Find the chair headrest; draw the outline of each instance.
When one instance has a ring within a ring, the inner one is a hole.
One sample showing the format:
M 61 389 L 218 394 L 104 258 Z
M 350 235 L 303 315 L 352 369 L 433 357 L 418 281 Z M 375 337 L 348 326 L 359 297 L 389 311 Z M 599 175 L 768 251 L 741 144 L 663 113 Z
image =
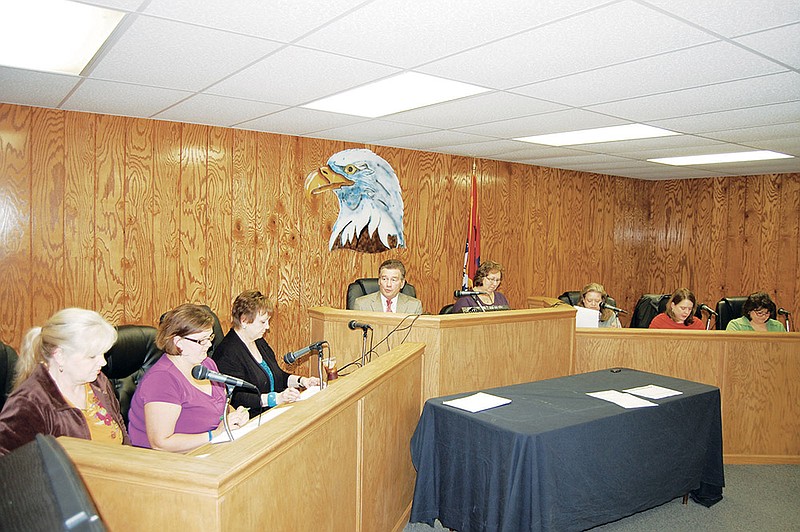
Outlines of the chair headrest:
M 140 325 L 119 325 L 117 329 L 118 339 L 105 355 L 107 364 L 102 370 L 110 379 L 121 379 L 129 376 L 143 368 L 148 368 L 158 360 L 162 353 L 155 345 L 156 329 L 150 326 Z

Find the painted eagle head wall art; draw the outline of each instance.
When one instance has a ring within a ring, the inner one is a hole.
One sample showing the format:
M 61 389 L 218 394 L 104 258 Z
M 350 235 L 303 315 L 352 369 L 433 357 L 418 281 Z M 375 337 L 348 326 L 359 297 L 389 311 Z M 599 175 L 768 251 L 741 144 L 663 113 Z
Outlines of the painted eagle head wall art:
M 369 149 L 347 149 L 334 154 L 327 160 L 327 165 L 310 172 L 306 178 L 304 189 L 309 196 L 332 191 L 338 197 L 339 213 L 332 230 L 329 242 L 329 250 L 340 249 L 352 249 L 363 252 L 376 253 L 395 248 L 405 248 L 403 221 L 403 202 L 401 189 L 396 173 L 388 162 Z

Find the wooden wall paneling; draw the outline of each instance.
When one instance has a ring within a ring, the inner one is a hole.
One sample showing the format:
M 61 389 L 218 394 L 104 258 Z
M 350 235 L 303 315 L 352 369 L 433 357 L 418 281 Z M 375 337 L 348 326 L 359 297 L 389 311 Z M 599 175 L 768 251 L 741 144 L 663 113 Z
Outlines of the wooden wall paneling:
M 6 304 L 0 306 L 0 339 L 18 349 L 20 340 L 31 323 L 31 300 L 29 292 L 31 284 L 30 260 L 31 256 L 31 210 L 32 206 L 29 143 L 31 124 L 31 108 L 0 104 L 0 275 L 3 281 L 0 285 L 0 297 Z
M 153 150 L 152 201 L 149 212 L 153 219 L 152 223 L 154 267 L 152 274 L 154 291 L 153 302 L 153 314 L 143 320 L 144 324 L 154 325 L 162 314 L 184 301 L 180 287 L 181 269 L 180 254 L 181 180 L 180 156 L 181 150 L 181 125 L 175 122 L 155 121 L 153 125 Z
M 129 118 L 104 115 L 97 115 L 96 152 L 97 197 L 95 203 L 96 296 L 95 301 L 97 306 L 96 310 L 113 324 L 124 323 L 124 271 L 122 267 L 125 257 L 125 210 L 124 195 L 126 171 L 126 140 Z
M 94 204 L 96 196 L 95 167 L 95 127 L 96 115 L 84 113 L 65 113 L 65 128 L 64 132 L 65 154 L 64 235 L 64 247 L 65 251 L 64 274 L 65 305 L 95 310 L 95 273 L 94 269 L 95 257 L 95 213 Z M 152 237 L 147 235 L 148 241 Z
M 691 229 L 686 236 L 687 277 L 683 281 L 683 286 L 689 287 L 694 292 L 698 304 L 704 303 L 713 307 L 716 301 L 711 294 L 714 284 L 714 270 L 718 267 L 715 261 L 710 259 L 713 239 L 712 231 L 714 219 L 714 201 L 713 188 L 699 179 L 684 180 L 684 202 L 691 214 L 687 214 L 685 222 Z
M 258 173 L 269 181 L 259 188 L 268 194 L 264 195 L 263 230 L 256 237 L 259 244 L 257 259 L 259 274 L 264 276 L 264 282 L 276 297 L 279 311 L 276 315 L 280 341 L 277 345 L 280 353 L 296 349 L 308 339 L 309 333 L 307 316 L 303 305 L 302 280 L 309 273 L 304 269 L 303 254 L 302 220 L 305 204 L 303 187 L 306 175 L 298 168 L 296 158 L 298 138 L 264 134 L 269 149 L 264 151 L 265 173 Z
M 507 297 L 512 308 L 519 309 L 527 307 L 526 300 L 529 294 L 526 281 L 529 269 L 526 254 L 520 252 L 527 244 L 526 211 L 524 202 L 526 195 L 522 193 L 527 183 L 523 174 L 515 170 L 518 165 L 501 162 L 496 162 L 497 172 L 502 178 L 505 184 L 506 202 L 504 208 L 499 208 L 503 213 L 503 226 L 499 228 L 499 243 L 502 250 L 500 262 L 505 269 L 503 282 L 499 289 Z M 490 243 L 494 245 L 494 237 L 490 234 L 486 237 Z M 489 205 L 489 209 L 497 208 L 497 204 Z
M 206 235 L 208 224 L 206 212 L 207 200 L 207 170 L 208 126 L 184 124 L 181 149 L 181 177 L 180 262 L 182 266 L 181 288 L 185 302 L 198 303 L 206 303 L 205 277 L 206 273 L 206 262 L 209 258 Z
M 796 319 L 796 312 L 799 306 L 797 296 L 800 291 L 800 244 L 800 174 L 786 174 L 779 177 L 779 198 L 780 206 L 779 210 L 777 255 L 775 260 L 776 270 L 776 284 L 775 302 L 779 307 L 783 307 L 793 313 L 792 317 Z
M 426 279 L 425 292 L 418 291 L 418 297 L 422 298 L 425 311 L 434 314 L 438 313 L 441 308 L 454 302 L 453 291 L 461 288 L 463 279 L 464 253 L 471 206 L 471 180 L 473 159 L 466 157 L 445 157 L 440 154 L 436 157 L 431 182 L 432 189 L 429 208 L 433 217 L 434 234 L 437 241 L 434 262 L 422 265 L 423 270 L 415 273 L 414 278 Z M 482 185 L 480 179 L 478 183 L 479 208 L 483 214 L 486 199 L 482 195 Z
M 64 112 L 55 110 L 38 108 L 33 111 L 31 119 L 31 207 L 31 284 L 28 291 L 32 302 L 32 323 L 41 324 L 51 315 L 65 305 L 64 272 L 64 204 L 65 182 L 64 127 Z
M 206 215 L 208 222 L 206 234 L 206 245 L 207 253 L 205 282 L 206 292 L 205 301 L 217 314 L 225 331 L 230 322 L 231 296 L 230 292 L 231 282 L 231 264 L 232 188 L 233 130 L 228 128 L 210 127 L 209 132 Z
M 744 279 L 746 258 L 745 247 L 745 214 L 747 198 L 746 177 L 731 177 L 726 179 L 727 191 L 727 232 L 725 245 L 726 249 L 725 271 L 724 275 L 725 281 L 722 291 L 721 297 L 741 295 L 745 294 L 746 286 L 751 284 L 751 280 Z
M 745 267 L 748 273 L 744 277 L 754 280 L 747 289 L 745 294 L 757 291 L 764 291 L 774 297 L 776 289 L 776 278 L 779 252 L 778 248 L 780 225 L 781 224 L 778 176 L 770 175 L 747 179 L 748 194 L 748 203 L 745 215 L 746 220 L 745 229 L 746 246 L 745 251 Z
M 514 172 L 519 175 L 520 189 L 519 200 L 522 204 L 522 214 L 521 221 L 523 225 L 521 234 L 520 251 L 524 265 L 523 271 L 518 274 L 522 286 L 525 294 L 530 295 L 537 294 L 541 295 L 548 294 L 547 285 L 548 258 L 547 251 L 548 245 L 549 211 L 546 206 L 546 196 L 549 192 L 545 176 L 547 169 L 532 166 L 520 165 L 514 165 Z M 524 308 L 522 302 L 519 308 Z
M 126 148 L 127 160 L 123 185 L 124 189 L 124 236 L 125 252 L 122 268 L 124 275 L 124 310 L 123 323 L 143 323 L 156 313 L 155 306 L 156 288 L 153 284 L 153 273 L 155 266 L 155 253 L 153 235 L 153 219 L 149 209 L 152 203 L 153 149 L 153 120 L 129 119 Z
M 232 213 L 230 238 L 231 244 L 231 283 L 230 294 L 232 299 L 244 290 L 259 288 L 255 258 L 256 218 L 259 214 L 256 205 L 256 196 L 262 191 L 258 174 L 258 162 L 259 158 L 258 143 L 259 134 L 253 131 L 235 130 L 234 136 L 232 179 Z M 264 286 L 264 293 L 270 296 L 269 287 Z

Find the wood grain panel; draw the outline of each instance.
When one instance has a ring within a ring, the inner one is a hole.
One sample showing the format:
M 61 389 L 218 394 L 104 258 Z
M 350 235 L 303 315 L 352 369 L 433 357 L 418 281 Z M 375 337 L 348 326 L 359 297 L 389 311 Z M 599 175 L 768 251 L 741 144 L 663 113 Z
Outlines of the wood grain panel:
M 255 132 L 236 130 L 234 136 L 232 186 L 232 215 L 230 235 L 231 247 L 231 287 L 230 294 L 234 297 L 246 289 L 258 287 L 254 253 L 257 209 L 256 208 L 256 193 L 260 186 L 257 179 L 258 148 L 257 144 L 258 136 Z M 264 293 L 269 294 L 268 288 L 264 286 Z
M 233 130 L 225 128 L 209 127 L 206 203 L 206 217 L 207 221 L 206 244 L 205 297 L 203 301 L 215 311 L 220 319 L 224 328 L 229 325 L 230 317 L 231 300 L 229 291 L 231 286 L 231 243 L 230 239 L 232 214 L 232 166 Z
M 126 150 L 127 158 L 124 184 L 125 217 L 124 219 L 125 255 L 123 263 L 124 279 L 124 323 L 143 323 L 146 319 L 155 314 L 155 304 L 154 297 L 156 293 L 152 273 L 155 268 L 155 256 L 153 234 L 153 220 L 150 209 L 152 203 L 153 143 L 153 120 L 130 119 Z
M 83 113 L 65 113 L 65 163 L 66 167 L 64 205 L 64 247 L 65 251 L 64 274 L 65 305 L 95 309 L 95 275 L 93 266 L 95 261 L 95 214 L 94 203 L 96 195 L 95 170 L 95 115 Z M 152 286 L 145 293 L 152 293 Z
M 159 316 L 184 301 L 183 293 L 180 287 L 181 271 L 183 267 L 180 262 L 181 174 L 181 125 L 171 122 L 155 121 L 154 125 L 153 140 L 154 147 L 153 158 L 152 203 L 150 210 L 153 220 L 153 238 L 154 260 L 153 280 L 154 292 L 154 312 L 151 316 L 143 318 L 144 324 L 155 324 Z
M 777 221 L 779 234 L 778 239 L 776 267 L 776 283 L 775 299 L 778 306 L 784 306 L 795 315 L 798 308 L 797 294 L 800 294 L 800 276 L 798 272 L 800 265 L 800 215 L 800 179 L 789 179 L 784 176 L 780 183 L 780 202 L 779 217 Z M 793 301 L 794 305 L 789 306 Z
M 64 208 L 65 166 L 64 143 L 64 112 L 49 109 L 36 109 L 32 114 L 31 154 L 31 174 L 32 226 L 31 237 L 32 251 L 30 296 L 32 300 L 32 316 L 34 323 L 41 323 L 57 310 L 64 306 Z
M 194 124 L 183 124 L 181 152 L 181 197 L 180 240 L 181 282 L 180 286 L 185 302 L 198 303 L 205 303 L 206 264 L 208 259 L 206 232 L 208 228 L 207 205 L 207 168 L 208 146 L 208 127 Z
M 104 115 L 97 115 L 96 149 L 97 195 L 95 203 L 95 274 L 96 278 L 95 293 L 96 310 L 113 324 L 124 323 L 125 307 L 123 263 L 125 259 L 125 212 L 124 191 L 125 187 L 126 139 L 130 119 L 123 117 L 115 117 Z

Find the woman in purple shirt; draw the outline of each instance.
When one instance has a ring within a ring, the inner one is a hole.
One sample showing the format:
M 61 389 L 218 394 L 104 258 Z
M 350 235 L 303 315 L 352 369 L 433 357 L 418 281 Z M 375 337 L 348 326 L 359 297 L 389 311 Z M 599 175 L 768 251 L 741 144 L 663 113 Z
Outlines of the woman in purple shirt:
M 209 441 L 216 435 L 224 431 L 224 426 L 221 420 L 226 404 L 226 390 L 223 384 L 194 378 L 191 373 L 194 366 L 200 364 L 216 372 L 218 366 L 206 356 L 213 339 L 213 318 L 206 308 L 198 305 L 185 304 L 165 313 L 158 330 L 155 344 L 166 352 L 146 373 L 133 396 L 129 413 L 129 432 L 132 445 L 176 452 L 187 452 Z M 228 413 L 228 421 L 231 429 L 243 426 L 249 418 L 247 410 L 241 407 Z

